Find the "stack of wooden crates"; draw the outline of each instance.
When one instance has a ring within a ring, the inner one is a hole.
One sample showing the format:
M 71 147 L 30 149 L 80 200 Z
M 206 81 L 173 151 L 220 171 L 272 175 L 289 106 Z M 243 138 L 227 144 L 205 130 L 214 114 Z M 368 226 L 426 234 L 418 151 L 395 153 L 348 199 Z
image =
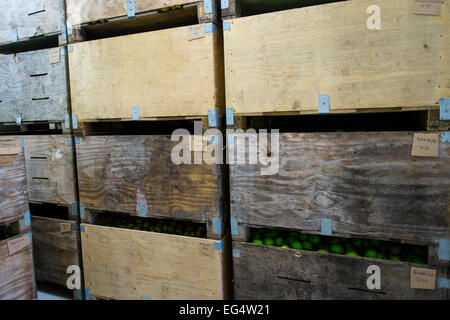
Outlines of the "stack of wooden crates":
M 413 141 L 420 142 L 416 131 L 383 132 L 384 123 L 371 123 L 371 132 L 335 132 L 334 123 L 330 120 L 327 127 L 304 133 L 305 128 L 312 129 L 319 116 L 304 115 L 310 119 L 297 124 L 296 132 L 282 131 L 279 137 L 279 171 L 272 175 L 260 175 L 261 164 L 230 164 L 231 212 L 231 229 L 233 240 L 234 297 L 242 299 L 449 299 L 450 213 L 450 143 L 448 131 L 425 132 L 429 141 L 418 148 L 425 153 L 438 149 L 431 157 L 412 155 Z M 253 116 L 262 116 L 283 123 L 291 122 L 295 115 L 316 114 L 338 121 L 337 113 L 363 114 L 356 119 L 378 116 L 368 114 L 403 111 L 398 118 L 403 126 L 413 110 L 424 110 L 424 130 L 449 130 L 449 104 L 450 90 L 449 1 L 432 2 L 411 0 L 349 1 L 322 4 L 329 1 L 316 1 L 320 5 L 256 15 L 245 15 L 271 6 L 267 1 L 252 1 L 262 5 L 252 11 L 250 0 L 225 1 L 222 7 L 224 35 L 227 123 L 230 128 L 253 126 L 258 122 L 260 128 L 277 128 L 268 121 L 251 122 Z M 323 236 L 385 240 L 426 246 L 428 255 L 427 265 L 413 263 L 288 249 L 251 243 L 252 232 L 261 228 L 295 231 Z M 378 266 L 381 277 L 381 288 L 369 288 L 367 284 L 372 264 Z M 417 276 L 422 285 L 413 284 L 414 268 L 425 268 L 432 278 Z M 382 24 L 377 27 L 378 17 Z

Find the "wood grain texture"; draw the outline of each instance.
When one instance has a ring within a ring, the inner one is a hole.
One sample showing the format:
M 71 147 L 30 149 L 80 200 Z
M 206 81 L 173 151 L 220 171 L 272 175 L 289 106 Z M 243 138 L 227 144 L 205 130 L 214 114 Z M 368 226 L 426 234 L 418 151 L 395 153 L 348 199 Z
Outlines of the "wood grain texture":
M 73 26 L 105 19 L 109 19 L 122 16 L 127 16 L 127 10 L 126 1 L 116 0 L 98 0 L 94 1 L 88 0 L 67 0 L 67 20 L 71 22 Z M 200 2 L 193 0 L 135 0 L 135 15 L 144 12 L 173 6 Z
M 0 45 L 12 42 L 12 30 L 17 29 L 19 41 L 27 38 L 51 34 L 61 33 L 62 28 L 65 24 L 64 0 L 0 0 L 0 7 L 4 8 L 0 13 Z
M 184 300 L 199 299 L 226 299 L 223 288 L 225 282 L 230 280 L 223 278 L 224 257 L 221 250 L 215 250 L 214 245 L 222 241 L 202 239 L 164 234 L 82 224 L 85 228 L 85 232 L 81 232 L 83 252 L 83 263 L 85 275 L 85 286 L 89 289 L 92 296 L 113 299 L 132 299 L 141 300 L 144 295 L 152 300 L 167 299 L 180 299 Z
M 29 237 L 29 234 L 23 234 L 0 242 L 0 300 L 30 300 L 37 297 L 33 267 L 32 248 L 31 242 L 24 248 L 11 255 L 9 253 L 7 241 L 24 237 Z
M 450 190 L 450 143 L 440 142 L 440 158 L 411 157 L 413 132 L 380 132 L 378 133 L 292 133 L 280 134 L 280 166 L 277 174 L 264 176 L 260 175 L 261 165 L 230 165 L 231 205 L 231 217 L 236 219 L 240 225 L 276 227 L 316 232 L 321 231 L 321 218 L 330 218 L 333 222 L 333 233 L 381 238 L 417 241 L 431 241 L 443 238 L 450 239 L 450 201 L 448 197 Z
M 77 228 L 76 222 L 64 220 L 32 216 L 33 249 L 33 253 L 36 276 L 37 281 L 41 281 L 53 283 L 66 287 L 66 284 L 69 274 L 66 273 L 67 268 L 72 265 L 79 265 L 78 256 L 77 233 L 76 229 L 66 232 L 61 232 L 61 224 L 72 224 Z
M 438 106 L 440 98 L 450 96 L 450 65 L 447 58 L 450 54 L 448 39 L 450 35 L 449 0 L 443 1 L 440 16 L 414 15 L 414 0 L 379 0 L 376 5 L 381 8 L 381 30 L 369 30 L 365 24 L 369 16 L 366 12 L 373 0 L 340 2 L 230 20 L 230 30 L 224 32 L 227 106 L 234 109 L 235 114 L 256 114 L 279 112 L 318 113 L 318 94 L 330 95 L 330 112 L 360 109 L 377 109 L 397 107 L 425 109 L 429 106 Z
M 67 87 L 66 66 L 65 62 L 66 56 L 60 56 L 60 62 L 56 63 L 49 63 L 49 49 L 45 49 L 12 55 L 0 56 L 0 122 L 16 122 L 16 113 L 22 113 L 22 122 L 33 121 L 64 121 L 65 117 L 68 112 L 67 97 Z
M 20 153 L 15 155 L 0 155 L 0 224 L 16 221 L 23 217 L 25 213 L 29 210 L 28 205 L 27 181 L 23 149 L 21 149 Z M 12 141 L 9 139 L 4 139 L 0 138 L 0 147 L 3 141 Z
M 218 200 L 218 181 L 216 165 L 208 165 L 204 164 L 196 165 L 175 165 L 171 159 L 172 148 L 178 142 L 172 142 L 169 136 L 93 136 L 83 137 L 77 147 L 77 160 L 80 197 L 80 203 L 85 207 L 92 210 L 122 212 L 134 215 L 138 215 L 138 203 L 145 203 L 147 207 L 147 215 L 153 217 L 164 217 L 186 219 L 202 222 L 208 222 L 214 217 L 219 217 Z
M 24 146 L 26 163 L 29 201 L 51 203 L 68 206 L 75 202 L 74 187 L 72 147 L 67 145 L 67 139 L 71 139 L 69 135 L 29 135 L 25 136 L 13 136 L 24 141 Z
M 139 106 L 139 118 L 187 116 L 207 116 L 208 110 L 224 108 L 223 93 L 217 94 L 216 79 L 222 74 L 215 67 L 223 58 L 215 40 L 220 29 L 216 28 L 216 33 L 206 33 L 204 38 L 188 41 L 189 26 L 170 29 L 73 44 L 73 51 L 69 55 L 70 81 L 73 113 L 77 115 L 80 122 L 88 120 L 109 119 L 132 119 L 132 106 Z
M 402 262 L 327 254 L 256 245 L 247 243 L 233 242 L 233 250 L 239 250 L 240 257 L 233 257 L 234 273 L 234 291 L 235 299 L 242 300 L 246 299 L 271 300 L 343 300 L 423 300 L 448 300 L 450 296 L 450 290 L 439 288 L 432 290 L 410 289 L 410 267 L 419 267 L 437 270 L 437 278 L 447 278 L 450 273 L 448 268 L 438 268 Z M 381 290 L 368 290 L 366 283 L 369 276 L 366 271 L 370 265 L 376 265 L 380 267 L 381 275 Z

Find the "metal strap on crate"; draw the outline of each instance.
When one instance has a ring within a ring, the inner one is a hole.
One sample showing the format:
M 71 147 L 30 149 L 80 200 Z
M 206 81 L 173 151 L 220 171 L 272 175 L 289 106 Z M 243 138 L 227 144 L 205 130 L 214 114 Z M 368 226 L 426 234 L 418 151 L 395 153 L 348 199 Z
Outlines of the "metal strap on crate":
M 221 0 L 221 9 L 225 9 L 229 8 L 229 0 Z
M 440 101 L 440 120 L 450 120 L 450 98 L 441 98 Z
M 135 5 L 134 0 L 126 0 L 127 4 L 126 2 L 127 10 L 127 14 L 128 18 L 135 18 Z
M 331 236 L 332 234 L 332 220 L 328 218 L 322 218 L 321 221 L 321 233 L 322 235 Z
M 328 114 L 330 111 L 330 96 L 328 95 L 319 95 L 318 100 L 318 113 L 321 114 Z

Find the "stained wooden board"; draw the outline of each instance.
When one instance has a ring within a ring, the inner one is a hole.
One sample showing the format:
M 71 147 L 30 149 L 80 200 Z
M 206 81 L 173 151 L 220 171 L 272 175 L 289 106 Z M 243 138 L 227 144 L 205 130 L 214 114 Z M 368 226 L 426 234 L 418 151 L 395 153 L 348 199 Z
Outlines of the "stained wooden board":
M 65 287 L 69 274 L 66 273 L 68 267 L 72 265 L 79 265 L 78 259 L 77 228 L 76 222 L 64 220 L 32 216 L 33 250 L 34 261 L 37 281 L 54 283 Z M 64 227 L 74 225 L 70 231 L 66 231 Z
M 417 241 L 431 241 L 443 238 L 450 239 L 450 201 L 448 197 L 450 190 L 450 143 L 440 142 L 440 157 L 411 157 L 414 132 L 395 132 L 363 133 L 353 132 L 351 133 L 290 133 L 280 134 L 279 147 L 279 171 L 273 175 L 261 175 L 261 164 L 251 165 L 230 165 L 231 209 L 231 217 L 237 220 L 239 225 L 276 227 L 317 232 L 321 232 L 321 218 L 330 218 L 333 222 L 333 233 L 381 238 Z
M 228 298 L 227 286 L 230 279 L 223 278 L 224 272 L 223 267 L 225 263 L 223 254 L 223 250 L 214 250 L 214 244 L 219 245 L 224 240 L 219 241 L 155 233 L 82 224 L 86 231 L 81 233 L 83 252 L 83 264 L 85 275 L 85 285 L 92 296 L 113 299 L 132 299 L 141 300 L 145 296 L 152 300 L 165 299 L 180 299 L 184 300 L 199 299 L 224 299 Z
M 30 201 L 50 203 L 61 205 L 70 205 L 75 202 L 74 187 L 72 147 L 67 144 L 67 139 L 71 140 L 70 135 L 29 135 L 25 136 L 13 136 L 24 141 L 24 145 L 26 164 L 29 197 Z
M 0 242 L 0 300 L 30 300 L 36 298 L 36 288 L 33 267 L 32 249 L 31 240 L 27 246 L 12 254 L 10 254 L 8 247 L 8 241 L 14 241 L 19 238 L 25 237 L 28 238 L 30 234 L 23 234 Z
M 318 95 L 330 95 L 330 112 L 368 108 L 377 109 L 396 107 L 412 108 L 438 106 L 440 98 L 450 96 L 450 66 L 447 58 L 450 54 L 448 38 L 450 34 L 449 10 L 450 0 L 443 1 L 440 16 L 414 15 L 414 1 L 406 0 L 393 1 L 381 0 L 376 3 L 381 8 L 381 30 L 369 30 L 365 24 L 369 16 L 365 11 L 374 1 L 362 0 L 358 1 L 347 1 L 247 17 L 230 20 L 230 30 L 224 32 L 227 107 L 233 108 L 235 114 L 258 114 L 269 112 L 318 112 Z
M 155 117 L 184 116 L 206 116 L 211 109 L 223 108 L 223 89 L 216 84 L 223 84 L 222 69 L 217 67 L 223 58 L 218 46 L 219 30 L 216 26 L 216 33 L 206 33 L 204 37 L 189 41 L 189 26 L 164 30 L 73 44 L 73 52 L 69 53 L 70 81 L 73 113 L 78 116 L 79 121 L 102 119 L 132 119 L 132 106 L 139 106 L 139 119 Z
M 233 257 L 234 275 L 234 298 L 240 300 L 247 299 L 270 300 L 328 300 L 332 299 L 369 300 L 445 300 L 449 299 L 450 290 L 438 287 L 437 281 L 441 278 L 448 278 L 449 270 L 445 268 L 438 268 L 402 262 L 327 254 L 242 243 L 233 241 L 233 249 L 235 253 L 239 251 L 239 257 Z M 437 273 L 436 290 L 410 289 L 410 267 L 435 269 Z M 367 279 L 371 276 L 367 272 L 367 268 L 372 265 L 379 266 L 381 273 L 381 289 L 369 290 L 367 286 Z
M 65 13 L 64 0 L 32 0 L 28 1 L 6 0 L 0 0 L 0 7 L 4 8 L 0 13 L 0 45 L 12 42 L 12 36 L 13 30 L 17 29 L 18 41 L 32 37 L 41 36 L 48 34 L 62 33 L 62 29 L 65 25 Z
M 23 217 L 28 210 L 27 181 L 23 149 L 21 148 L 20 153 L 8 155 L 0 155 L 0 224 L 16 221 Z M 17 141 L 13 140 L 0 138 L 0 149 L 3 142 Z
M 139 203 L 147 204 L 147 216 L 188 219 L 197 221 L 206 222 L 219 215 L 218 202 L 218 172 L 216 166 L 203 164 L 193 165 L 185 164 L 177 165 L 172 162 L 171 157 L 172 148 L 178 143 L 171 141 L 170 136 L 93 136 L 83 137 L 77 147 L 77 161 L 80 196 L 80 202 L 86 209 L 106 211 L 121 212 L 137 215 L 139 211 Z
M 0 122 L 16 122 L 16 113 L 22 114 L 22 121 L 64 121 L 68 110 L 67 99 L 66 56 L 60 56 L 59 62 L 55 63 L 50 63 L 49 56 L 49 50 L 56 50 L 54 49 L 46 49 L 42 50 L 34 51 L 12 55 L 0 56 Z

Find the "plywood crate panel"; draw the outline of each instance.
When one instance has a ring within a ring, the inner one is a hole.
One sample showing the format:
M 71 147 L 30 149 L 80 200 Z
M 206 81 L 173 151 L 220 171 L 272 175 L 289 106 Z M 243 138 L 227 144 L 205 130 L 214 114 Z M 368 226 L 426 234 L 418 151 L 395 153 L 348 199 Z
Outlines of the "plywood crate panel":
M 381 30 L 368 30 L 367 21 L 371 15 L 367 13 L 368 7 L 374 4 L 371 0 L 360 0 L 327 4 L 228 20 L 229 28 L 224 32 L 227 108 L 233 108 L 235 114 L 248 115 L 268 113 L 318 113 L 318 95 L 330 95 L 330 112 L 349 112 L 368 110 L 379 111 L 395 109 L 407 110 L 439 108 L 440 98 L 450 97 L 448 57 L 450 52 L 448 40 L 450 30 L 449 10 L 450 0 L 442 1 L 439 16 L 415 14 L 415 0 L 380 0 L 376 4 L 381 10 Z
M 246 226 L 295 229 L 315 233 L 321 233 L 322 219 L 331 219 L 333 234 L 393 239 L 434 243 L 441 239 L 450 239 L 450 202 L 448 196 L 450 189 L 450 144 L 443 139 L 444 132 L 433 137 L 439 146 L 439 157 L 417 157 L 411 156 L 414 132 L 351 132 L 345 133 L 282 133 L 279 137 L 279 171 L 272 175 L 261 175 L 262 164 L 230 164 L 231 212 L 233 239 L 243 239 Z
M 52 35 L 60 35 L 65 25 L 65 11 L 64 0 L 29 0 L 25 1 L 9 0 L 0 0 L 0 7 L 4 8 L 0 13 L 0 45 L 8 44 L 18 40 L 20 41 L 39 36 Z
M 77 116 L 79 122 L 101 120 L 132 120 L 133 105 L 139 108 L 139 119 L 184 116 L 208 116 L 208 110 L 223 108 L 224 101 L 223 80 L 223 54 L 220 43 L 221 29 L 214 27 L 215 32 L 206 32 L 199 38 L 190 40 L 191 29 L 199 26 L 183 27 L 73 44 L 73 50 L 69 55 L 71 96 L 73 114 Z M 199 33 L 203 33 L 204 29 L 214 25 L 200 25 Z
M 134 299 L 138 300 L 147 299 L 155 300 L 162 299 L 208 299 L 221 300 L 229 297 L 229 283 L 230 279 L 225 266 L 228 262 L 225 254 L 227 242 L 223 240 L 212 240 L 148 232 L 82 224 L 85 231 L 81 233 L 83 252 L 83 262 L 87 297 L 118 300 L 125 299 Z
M 66 287 L 68 278 L 70 274 L 66 273 L 68 267 L 72 265 L 79 265 L 78 256 L 77 230 L 78 226 L 74 221 L 32 216 L 31 221 L 33 237 L 33 247 L 34 261 L 37 281 L 42 281 L 57 284 Z
M 25 166 L 24 152 L 19 140 L 4 139 L 0 137 L 0 224 L 9 223 L 23 218 L 25 213 L 29 210 L 28 205 L 27 180 Z
M 376 300 L 384 299 L 417 300 L 448 300 L 450 296 L 450 290 L 440 287 L 439 283 L 441 279 L 447 279 L 450 273 L 448 267 L 435 267 L 418 264 L 331 254 L 327 254 L 243 243 L 233 241 L 234 297 L 239 300 L 248 299 L 271 300 L 323 300 L 327 299 Z M 436 270 L 435 289 L 411 289 L 411 267 Z M 381 289 L 369 289 L 366 282 L 373 272 L 367 273 L 368 267 L 373 265 L 378 266 L 380 270 Z
M 61 55 L 61 48 L 54 48 L 23 53 L 19 53 L 15 55 L 6 55 L 0 57 L 0 123 L 9 122 L 16 123 L 16 114 L 21 114 L 22 122 L 48 121 L 53 122 L 64 122 L 68 110 L 67 97 L 66 55 Z

